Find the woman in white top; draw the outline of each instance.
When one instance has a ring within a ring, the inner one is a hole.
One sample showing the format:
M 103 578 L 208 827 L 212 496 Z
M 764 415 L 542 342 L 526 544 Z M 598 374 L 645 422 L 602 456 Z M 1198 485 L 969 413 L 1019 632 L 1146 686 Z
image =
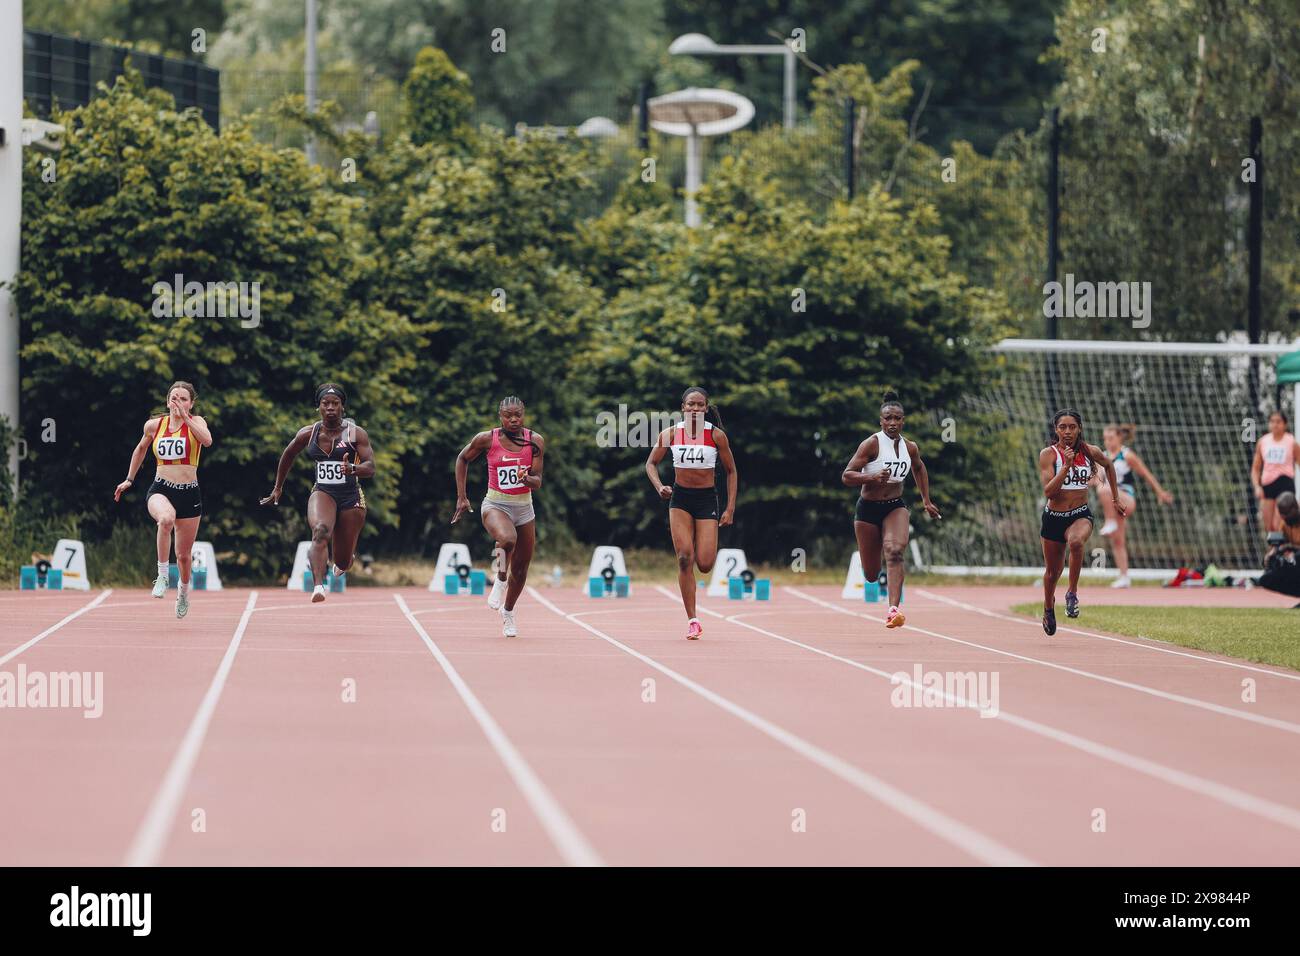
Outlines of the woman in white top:
M 738 474 L 728 439 L 720 427 L 720 417 L 704 389 L 692 386 L 684 392 L 682 399 L 683 422 L 660 433 L 645 465 L 646 473 L 660 499 L 668 502 L 670 530 L 679 569 L 679 585 L 688 622 L 687 640 L 698 640 L 702 633 L 702 624 L 696 616 L 696 584 L 693 565 L 706 575 L 712 568 L 718 551 L 718 529 L 732 524 L 738 488 Z M 715 482 L 716 468 L 720 464 L 727 472 L 727 504 L 720 514 Z M 670 453 L 675 477 L 671 487 L 662 484 L 658 470 L 659 463 Z
M 1282 530 L 1283 522 L 1278 515 L 1276 500 L 1279 495 L 1287 491 L 1295 493 L 1295 470 L 1300 461 L 1300 454 L 1295 437 L 1287 431 L 1288 421 L 1283 412 L 1276 410 L 1269 416 L 1269 431 L 1258 440 L 1252 464 L 1252 482 L 1256 496 L 1261 504 L 1260 517 L 1265 533 Z
M 1111 423 L 1104 427 L 1103 438 L 1105 449 L 1112 461 L 1118 485 L 1118 501 L 1123 505 L 1124 513 L 1120 514 L 1112 505 L 1113 496 L 1104 481 L 1098 484 L 1098 493 L 1105 515 L 1105 522 L 1099 533 L 1110 538 L 1111 546 L 1119 576 L 1110 586 L 1117 588 L 1130 587 L 1128 550 L 1126 544 L 1126 526 L 1136 507 L 1136 483 L 1134 476 L 1140 477 L 1154 490 L 1159 502 L 1165 505 L 1173 504 L 1173 496 L 1163 488 L 1153 473 L 1139 456 L 1128 445 L 1135 439 L 1136 425 Z
M 912 475 L 921 496 L 925 511 L 934 519 L 942 516 L 930 499 L 928 474 L 916 443 L 903 437 L 904 410 L 895 392 L 887 391 L 880 412 L 880 431 L 861 442 L 842 474 L 843 484 L 862 489 L 856 505 L 854 529 L 866 581 L 875 581 L 880 573 L 883 553 L 889 604 L 885 625 L 891 628 L 902 626 L 906 620 L 898 608 L 905 571 L 904 554 L 908 542 L 910 514 L 902 499 L 903 484 L 908 475 Z

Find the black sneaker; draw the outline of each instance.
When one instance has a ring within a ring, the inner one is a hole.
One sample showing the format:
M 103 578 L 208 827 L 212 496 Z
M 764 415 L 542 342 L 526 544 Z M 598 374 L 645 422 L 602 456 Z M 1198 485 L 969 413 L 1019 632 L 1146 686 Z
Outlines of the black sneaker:
M 1079 603 L 1077 593 L 1068 590 L 1065 595 L 1066 613 L 1068 618 L 1079 618 Z
M 1055 635 L 1057 627 L 1054 611 L 1054 609 L 1045 609 L 1042 619 L 1042 625 L 1045 633 L 1049 636 Z

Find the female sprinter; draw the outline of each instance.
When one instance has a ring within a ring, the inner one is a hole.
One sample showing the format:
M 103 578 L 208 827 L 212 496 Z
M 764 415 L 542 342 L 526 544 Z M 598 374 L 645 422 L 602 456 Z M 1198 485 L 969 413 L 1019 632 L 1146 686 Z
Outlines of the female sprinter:
M 679 570 L 679 585 L 688 622 L 687 640 L 698 640 L 702 633 L 702 626 L 696 615 L 696 583 L 691 563 L 706 575 L 712 568 L 717 557 L 719 528 L 733 522 L 738 485 L 738 475 L 727 437 L 720 428 L 720 417 L 704 389 L 692 386 L 682 396 L 683 422 L 660 433 L 645 466 L 647 474 L 660 499 L 669 501 L 669 522 Z M 715 481 L 715 469 L 719 459 L 727 473 L 727 506 L 720 518 Z M 675 480 L 671 488 L 661 483 L 658 467 L 666 453 L 671 453 Z
M 1039 459 L 1040 476 L 1047 502 L 1042 518 L 1040 531 L 1045 561 L 1043 629 L 1048 636 L 1055 634 L 1054 593 L 1063 567 L 1067 546 L 1069 550 L 1069 575 L 1066 596 L 1067 617 L 1077 618 L 1079 614 L 1077 588 L 1085 544 L 1092 531 L 1092 515 L 1087 503 L 1089 482 L 1098 464 L 1104 467 L 1113 507 L 1119 517 L 1125 516 L 1126 510 L 1118 498 L 1118 482 L 1113 464 L 1100 448 L 1085 443 L 1082 434 L 1082 417 L 1076 410 L 1067 409 L 1056 412 L 1053 423 L 1056 442 L 1040 451 Z
M 1276 498 L 1284 491 L 1295 492 L 1295 469 L 1300 459 L 1300 454 L 1295 437 L 1287 431 L 1288 421 L 1284 413 L 1279 410 L 1269 416 L 1269 432 L 1258 440 L 1252 466 L 1252 480 L 1256 497 L 1261 501 L 1261 521 L 1265 533 L 1282 530 L 1283 521 L 1278 517 Z
M 886 580 L 889 604 L 885 625 L 890 628 L 902 626 L 906 619 L 898 608 L 905 571 L 904 554 L 908 542 L 910 514 L 902 499 L 903 484 L 908 475 L 912 474 L 927 514 L 941 520 L 941 514 L 930 499 L 927 469 L 914 442 L 903 437 L 904 410 L 895 392 L 885 392 L 880 412 L 881 430 L 861 443 L 841 475 L 845 486 L 860 486 L 861 492 L 856 506 L 854 529 L 865 579 L 874 582 L 879 575 L 883 558 L 887 568 Z
M 177 381 L 168 390 L 167 411 L 145 422 L 142 436 L 132 454 L 126 479 L 115 488 L 115 502 L 131 486 L 148 450 L 152 448 L 156 463 L 155 477 L 146 494 L 146 509 L 157 524 L 157 575 L 152 591 L 153 598 L 163 598 L 168 586 L 171 539 L 174 528 L 176 558 L 179 571 L 179 583 L 176 613 L 178 620 L 188 613 L 191 576 L 191 553 L 202 515 L 202 500 L 197 476 L 200 448 L 212 445 L 212 434 L 203 418 L 192 414 L 196 393 L 193 384 Z
M 542 436 L 524 427 L 524 403 L 517 396 L 508 396 L 499 403 L 500 426 L 477 434 L 458 455 L 455 467 L 457 503 L 451 523 L 455 523 L 466 511 L 472 511 L 466 492 L 468 464 L 486 451 L 488 470 L 488 488 L 481 506 L 481 521 L 494 539 L 498 557 L 492 589 L 488 597 L 488 607 L 501 611 L 504 637 L 518 636 L 514 608 L 525 584 L 536 541 L 536 529 L 532 493 L 541 487 L 545 444 Z
M 1136 486 L 1133 475 L 1140 477 L 1152 487 L 1161 504 L 1171 505 L 1174 497 L 1162 487 L 1154 475 L 1141 459 L 1129 446 L 1136 434 L 1136 426 L 1131 424 L 1111 424 L 1105 426 L 1103 433 L 1105 449 L 1112 462 L 1118 482 L 1118 499 L 1125 509 L 1125 515 L 1118 514 L 1111 505 L 1112 497 L 1105 483 L 1099 484 L 1098 491 L 1106 519 L 1099 533 L 1109 537 L 1119 576 L 1110 586 L 1117 588 L 1130 587 L 1128 554 L 1126 543 L 1126 520 L 1133 515 L 1135 508 Z
M 335 577 L 346 572 L 352 564 L 358 539 L 365 521 L 366 503 L 358 478 L 371 478 L 376 474 L 372 448 L 366 431 L 344 416 L 347 395 L 342 387 L 331 382 L 318 387 L 315 398 L 321 420 L 300 429 L 281 454 L 272 493 L 259 503 L 279 505 L 285 478 L 294 460 L 303 450 L 316 467 L 316 482 L 308 500 L 307 517 L 312 536 L 309 558 L 314 584 L 311 601 L 319 604 L 326 599 L 326 563 L 331 549 Z

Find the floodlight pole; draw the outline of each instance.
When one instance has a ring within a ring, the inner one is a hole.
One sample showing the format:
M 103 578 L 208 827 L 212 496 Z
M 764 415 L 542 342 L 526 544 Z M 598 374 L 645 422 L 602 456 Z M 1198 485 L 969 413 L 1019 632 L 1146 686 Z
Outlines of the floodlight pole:
M 315 113 L 317 108 L 317 0 L 306 0 L 305 21 L 305 100 L 306 108 L 309 113 Z M 314 164 L 316 160 L 315 142 L 312 135 L 309 131 L 305 144 L 305 155 L 308 162 Z
M 0 416 L 6 419 L 13 432 L 14 445 L 5 451 L 14 494 L 18 492 L 18 441 L 22 434 L 19 413 L 19 325 L 16 301 L 7 285 L 17 277 L 20 264 L 21 235 L 22 177 L 23 0 L 0 2 L 0 68 L 0 129 L 4 138 L 0 150 Z

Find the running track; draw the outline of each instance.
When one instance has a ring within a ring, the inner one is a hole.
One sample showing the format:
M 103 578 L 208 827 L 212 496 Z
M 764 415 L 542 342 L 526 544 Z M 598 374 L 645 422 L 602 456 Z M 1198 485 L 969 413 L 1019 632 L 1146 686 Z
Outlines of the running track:
M 1264 592 L 1083 589 L 1084 615 L 1049 638 L 1005 609 L 1036 597 L 1036 588 L 907 588 L 908 627 L 885 630 L 880 606 L 843 601 L 833 587 L 777 587 L 769 604 L 703 600 L 704 640 L 687 643 L 679 603 L 669 590 L 639 584 L 629 600 L 590 600 L 571 588 L 530 588 L 518 607 L 521 637 L 508 641 L 480 598 L 449 598 L 416 589 L 355 589 L 313 607 L 302 594 L 274 588 L 196 594 L 184 623 L 144 591 L 0 593 L 0 671 L 103 671 L 105 708 L 97 720 L 70 709 L 0 709 L 0 865 L 979 865 L 1294 865 L 1300 857 L 1300 674 L 1087 629 L 1088 603 L 1167 602 L 1289 607 L 1292 601 Z M 974 671 L 999 678 L 996 717 L 963 706 L 895 707 L 890 674 Z M 1253 682 L 1254 702 L 1243 702 L 1243 682 Z

